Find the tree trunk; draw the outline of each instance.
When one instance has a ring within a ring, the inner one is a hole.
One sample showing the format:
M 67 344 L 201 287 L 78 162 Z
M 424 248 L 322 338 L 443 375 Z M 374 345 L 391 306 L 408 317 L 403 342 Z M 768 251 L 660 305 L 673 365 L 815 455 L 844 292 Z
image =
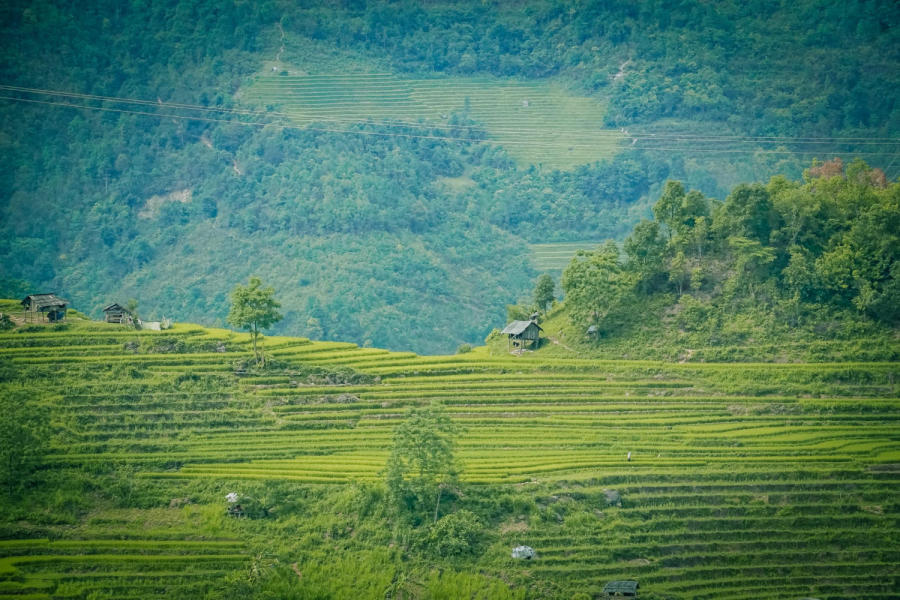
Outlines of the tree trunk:
M 259 355 L 257 349 L 257 338 L 258 332 L 256 328 L 255 323 L 251 328 L 251 335 L 254 357 L 258 367 L 259 363 Z
M 438 514 L 440 501 L 442 496 L 443 484 L 440 484 L 438 487 L 436 503 L 433 521 L 436 522 L 438 518 Z

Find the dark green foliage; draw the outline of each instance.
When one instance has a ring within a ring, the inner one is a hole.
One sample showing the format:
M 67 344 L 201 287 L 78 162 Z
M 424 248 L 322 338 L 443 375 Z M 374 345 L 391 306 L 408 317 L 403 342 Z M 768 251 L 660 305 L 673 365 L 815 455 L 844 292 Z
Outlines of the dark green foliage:
M 540 310 L 545 312 L 551 305 L 555 298 L 555 283 L 553 279 L 550 275 L 545 273 L 538 278 L 533 294 L 534 303 Z
M 428 528 L 427 544 L 430 550 L 440 557 L 452 557 L 479 554 L 479 541 L 483 536 L 482 530 L 483 526 L 476 514 L 466 509 L 462 509 L 442 517 Z
M 226 319 L 228 323 L 236 327 L 249 330 L 251 337 L 254 353 L 258 364 L 265 364 L 264 354 L 257 347 L 257 342 L 261 334 L 261 330 L 270 328 L 274 324 L 282 319 L 283 315 L 277 310 L 281 305 L 274 298 L 274 287 L 261 288 L 262 282 L 258 277 L 251 277 L 247 286 L 237 285 L 233 290 L 231 296 L 231 309 Z
M 150 101 L 139 109 L 110 101 L 84 102 L 100 111 L 59 106 L 76 100 L 9 90 L 0 107 L 0 152 L 7 160 L 0 177 L 0 286 L 12 297 L 37 288 L 57 289 L 90 315 L 122 293 L 140 297 L 146 315 L 223 325 L 228 310 L 227 289 L 256 272 L 282 290 L 285 316 L 278 331 L 428 352 L 446 351 L 481 338 L 503 318 L 503 305 L 527 292 L 533 276 L 522 241 L 621 238 L 639 220 L 666 177 L 682 179 L 710 194 L 723 194 L 733 183 L 785 172 L 797 177 L 801 163 L 791 151 L 829 155 L 855 151 L 892 152 L 881 145 L 826 140 L 896 138 L 897 4 L 880 0 L 823 7 L 814 2 L 603 3 L 528 2 L 528 8 L 500 3 L 349 2 L 324 4 L 97 1 L 90 5 L 16 0 L 3 6 L 0 78 L 7 85 Z M 261 116 L 251 128 L 226 111 L 238 108 L 247 79 L 276 54 L 289 63 L 292 69 L 333 72 L 317 64 L 318 56 L 340 55 L 351 70 L 399 70 L 415 76 L 489 74 L 529 79 L 546 77 L 597 97 L 608 106 L 606 121 L 641 137 L 635 148 L 567 173 L 514 163 L 501 148 L 483 143 L 466 114 L 451 114 L 447 127 L 405 127 L 393 122 L 347 125 L 365 135 L 280 127 Z M 776 153 L 747 153 L 770 142 L 731 142 L 723 153 L 707 152 L 704 136 L 812 137 L 820 142 L 786 139 Z M 884 277 L 869 288 L 848 288 L 870 314 L 889 315 L 891 291 Z M 191 119 L 159 118 L 156 100 L 210 108 L 190 112 Z M 750 215 L 731 234 L 762 242 L 767 224 Z M 690 135 L 652 144 L 653 134 L 690 127 Z M 707 249 L 700 233 L 684 251 L 686 263 Z M 671 285 L 689 288 L 694 274 L 683 268 Z M 669 284 L 647 272 L 645 292 Z M 831 274 L 838 279 L 849 262 L 835 258 Z M 447 178 L 471 187 L 451 190 Z
M 900 326 L 900 184 L 886 182 L 882 173 L 857 160 L 845 169 L 839 161 L 821 165 L 815 162 L 803 181 L 793 182 L 778 176 L 766 184 L 738 185 L 722 205 L 704 199 L 698 192 L 686 192 L 679 182 L 669 182 L 653 210 L 658 220 L 640 222 L 625 243 L 626 261 L 620 262 L 614 245 L 607 245 L 605 253 L 589 253 L 575 258 L 562 277 L 570 320 L 579 328 L 602 322 L 616 307 L 623 307 L 615 316 L 615 328 L 634 336 L 641 328 L 661 338 L 678 337 L 681 347 L 732 345 L 767 339 L 772 342 L 796 336 L 849 339 Z M 668 242 L 659 234 L 662 227 L 668 232 Z M 833 326 L 840 321 L 843 332 Z M 623 308 L 627 296 L 631 305 Z
M 590 325 L 602 330 L 609 326 L 608 320 L 613 312 L 622 305 L 629 291 L 629 281 L 619 261 L 619 251 L 615 243 L 609 242 L 597 251 L 591 252 L 579 251 L 563 273 L 562 282 L 571 319 L 579 327 L 586 330 Z

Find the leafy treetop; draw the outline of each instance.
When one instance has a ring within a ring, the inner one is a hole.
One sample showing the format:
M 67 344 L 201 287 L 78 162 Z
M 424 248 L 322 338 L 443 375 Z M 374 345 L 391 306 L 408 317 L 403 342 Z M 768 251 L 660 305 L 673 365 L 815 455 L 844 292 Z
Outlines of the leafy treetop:
M 228 323 L 241 328 L 249 330 L 253 344 L 253 350 L 258 363 L 263 359 L 257 349 L 257 339 L 260 335 L 260 331 L 270 327 L 284 317 L 277 310 L 281 305 L 274 298 L 274 287 L 263 287 L 260 278 L 254 276 L 250 278 L 249 285 L 245 286 L 238 284 L 232 292 L 232 306 L 227 319 Z

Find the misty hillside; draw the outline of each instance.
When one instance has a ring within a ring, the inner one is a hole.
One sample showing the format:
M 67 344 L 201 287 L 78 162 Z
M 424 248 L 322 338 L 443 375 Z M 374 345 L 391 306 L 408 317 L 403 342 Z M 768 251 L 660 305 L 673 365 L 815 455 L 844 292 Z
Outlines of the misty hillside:
M 676 8 L 649 3 L 481 3 L 349 2 L 327 7 L 299 7 L 290 2 L 93 2 L 84 7 L 62 2 L 8 2 L 0 10 L 0 148 L 6 164 L 0 175 L 0 296 L 54 290 L 93 316 L 107 303 L 136 298 L 143 315 L 221 325 L 228 308 L 227 292 L 253 273 L 276 287 L 286 316 L 278 331 L 422 352 L 452 351 L 459 343 L 479 341 L 505 318 L 504 305 L 530 293 L 538 274 L 530 244 L 623 239 L 659 198 L 666 180 L 677 179 L 711 197 L 724 198 L 738 181 L 765 181 L 777 173 L 796 180 L 813 159 L 861 158 L 893 180 L 897 174 L 899 10 L 894 2 L 683 2 Z

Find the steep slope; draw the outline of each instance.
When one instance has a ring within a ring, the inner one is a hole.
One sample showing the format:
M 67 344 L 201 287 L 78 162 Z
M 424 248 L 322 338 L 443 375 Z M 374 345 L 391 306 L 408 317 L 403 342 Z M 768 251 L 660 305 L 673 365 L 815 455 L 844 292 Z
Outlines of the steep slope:
M 896 167 L 897 6 L 887 1 L 822 7 L 815 2 L 765 4 L 688 2 L 672 10 L 649 4 L 531 2 L 525 11 L 499 3 L 354 3 L 325 7 L 277 1 L 253 4 L 164 1 L 150 4 L 103 1 L 86 6 L 17 0 L 0 7 L 3 46 L 0 50 L 0 149 L 8 164 L 0 173 L 0 287 L 11 292 L 44 287 L 67 295 L 93 314 L 107 302 L 136 296 L 146 314 L 221 324 L 227 288 L 251 271 L 283 287 L 292 331 L 422 351 L 449 351 L 461 342 L 478 342 L 503 316 L 500 307 L 528 290 L 533 280 L 526 243 L 624 237 L 670 176 L 720 197 L 737 181 L 764 180 L 777 171 L 796 177 L 811 156 L 864 155 L 873 166 Z M 376 71 L 391 81 L 418 82 L 409 90 L 416 113 L 356 82 L 333 94 L 279 98 L 281 86 L 260 95 L 262 79 L 290 83 Z M 371 270 L 335 257 L 349 245 Z M 536 113 L 532 121 L 508 121 L 510 113 Z M 521 90 L 535 90 L 534 102 L 524 107 Z M 321 111 L 296 112 L 315 103 Z

